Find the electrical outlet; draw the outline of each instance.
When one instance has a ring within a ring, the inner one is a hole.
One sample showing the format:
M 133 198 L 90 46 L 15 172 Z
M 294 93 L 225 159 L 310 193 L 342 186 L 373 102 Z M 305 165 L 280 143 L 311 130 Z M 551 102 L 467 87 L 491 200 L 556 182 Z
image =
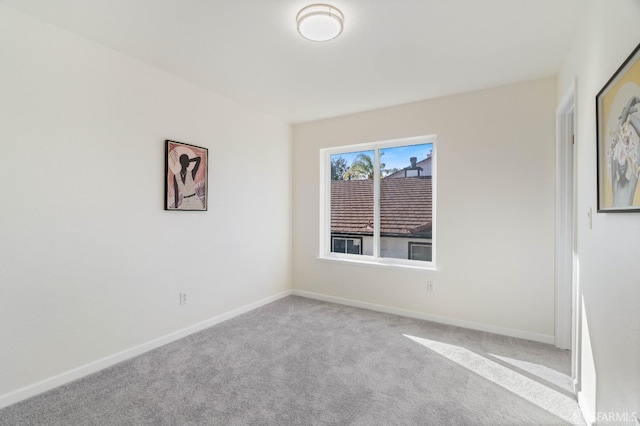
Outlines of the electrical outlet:
M 427 292 L 430 293 L 434 293 L 435 291 L 435 282 L 431 281 L 428 281 L 427 284 Z
M 180 297 L 179 301 L 180 305 L 183 305 L 187 303 L 187 294 L 185 293 L 180 293 L 179 296 Z

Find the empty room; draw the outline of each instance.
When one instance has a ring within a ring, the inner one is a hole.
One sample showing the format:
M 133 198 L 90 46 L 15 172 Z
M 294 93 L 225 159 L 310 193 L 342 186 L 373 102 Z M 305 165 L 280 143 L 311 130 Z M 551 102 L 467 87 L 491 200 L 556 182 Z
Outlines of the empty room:
M 2 187 L 0 229 L 0 425 L 640 425 L 640 104 L 640 2 L 633 0 L 339 0 L 324 3 L 290 0 L 0 0 L 0 180 Z

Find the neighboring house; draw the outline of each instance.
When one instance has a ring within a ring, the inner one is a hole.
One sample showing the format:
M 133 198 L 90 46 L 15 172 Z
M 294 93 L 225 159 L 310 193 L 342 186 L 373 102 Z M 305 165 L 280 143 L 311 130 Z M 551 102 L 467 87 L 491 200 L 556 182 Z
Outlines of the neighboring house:
M 421 176 L 432 176 L 432 162 L 433 156 L 431 155 L 425 159 L 414 163 L 416 157 L 412 157 L 411 166 L 407 167 L 389 175 L 384 178 L 399 178 Z
M 431 261 L 432 227 L 432 180 L 430 176 L 391 179 L 385 178 L 380 180 L 380 220 L 381 224 L 380 257 Z M 373 180 L 331 181 L 331 251 L 336 252 L 373 255 Z

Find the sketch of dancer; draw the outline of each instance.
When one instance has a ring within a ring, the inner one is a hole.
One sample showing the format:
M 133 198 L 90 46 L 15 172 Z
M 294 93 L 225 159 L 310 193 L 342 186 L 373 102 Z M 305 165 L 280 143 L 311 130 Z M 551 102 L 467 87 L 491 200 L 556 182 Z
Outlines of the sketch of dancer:
M 200 165 L 201 159 L 199 156 L 191 158 L 186 154 L 182 154 L 179 158 L 181 169 L 179 173 L 174 175 L 174 205 L 176 209 L 189 210 L 202 210 L 204 207 L 203 203 L 196 191 L 194 180 Z M 191 171 L 189 172 L 188 168 L 191 162 L 195 162 L 195 164 Z M 182 201 L 179 205 L 180 194 L 182 197 Z

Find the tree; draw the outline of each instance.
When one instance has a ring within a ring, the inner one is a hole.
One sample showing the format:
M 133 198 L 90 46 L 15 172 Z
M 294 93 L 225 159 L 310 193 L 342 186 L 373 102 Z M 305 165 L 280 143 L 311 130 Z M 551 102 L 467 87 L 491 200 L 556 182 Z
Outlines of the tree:
M 355 159 L 344 175 L 344 180 L 360 180 L 373 179 L 374 173 L 374 163 L 372 158 L 366 154 L 359 154 Z M 385 169 L 386 165 L 385 163 L 380 163 L 380 177 L 385 177 L 389 172 Z M 380 157 L 385 154 L 382 152 Z
M 348 169 L 347 161 L 340 156 L 331 160 L 331 180 L 344 180 L 344 176 Z
M 398 172 L 400 170 L 396 167 L 395 167 L 391 169 L 383 169 L 382 172 L 382 177 L 386 177 L 390 175 Z
M 344 179 L 353 180 L 364 180 L 373 178 L 374 174 L 374 165 L 373 161 L 369 155 L 363 154 L 359 154 L 354 160 L 349 168 L 344 175 Z

